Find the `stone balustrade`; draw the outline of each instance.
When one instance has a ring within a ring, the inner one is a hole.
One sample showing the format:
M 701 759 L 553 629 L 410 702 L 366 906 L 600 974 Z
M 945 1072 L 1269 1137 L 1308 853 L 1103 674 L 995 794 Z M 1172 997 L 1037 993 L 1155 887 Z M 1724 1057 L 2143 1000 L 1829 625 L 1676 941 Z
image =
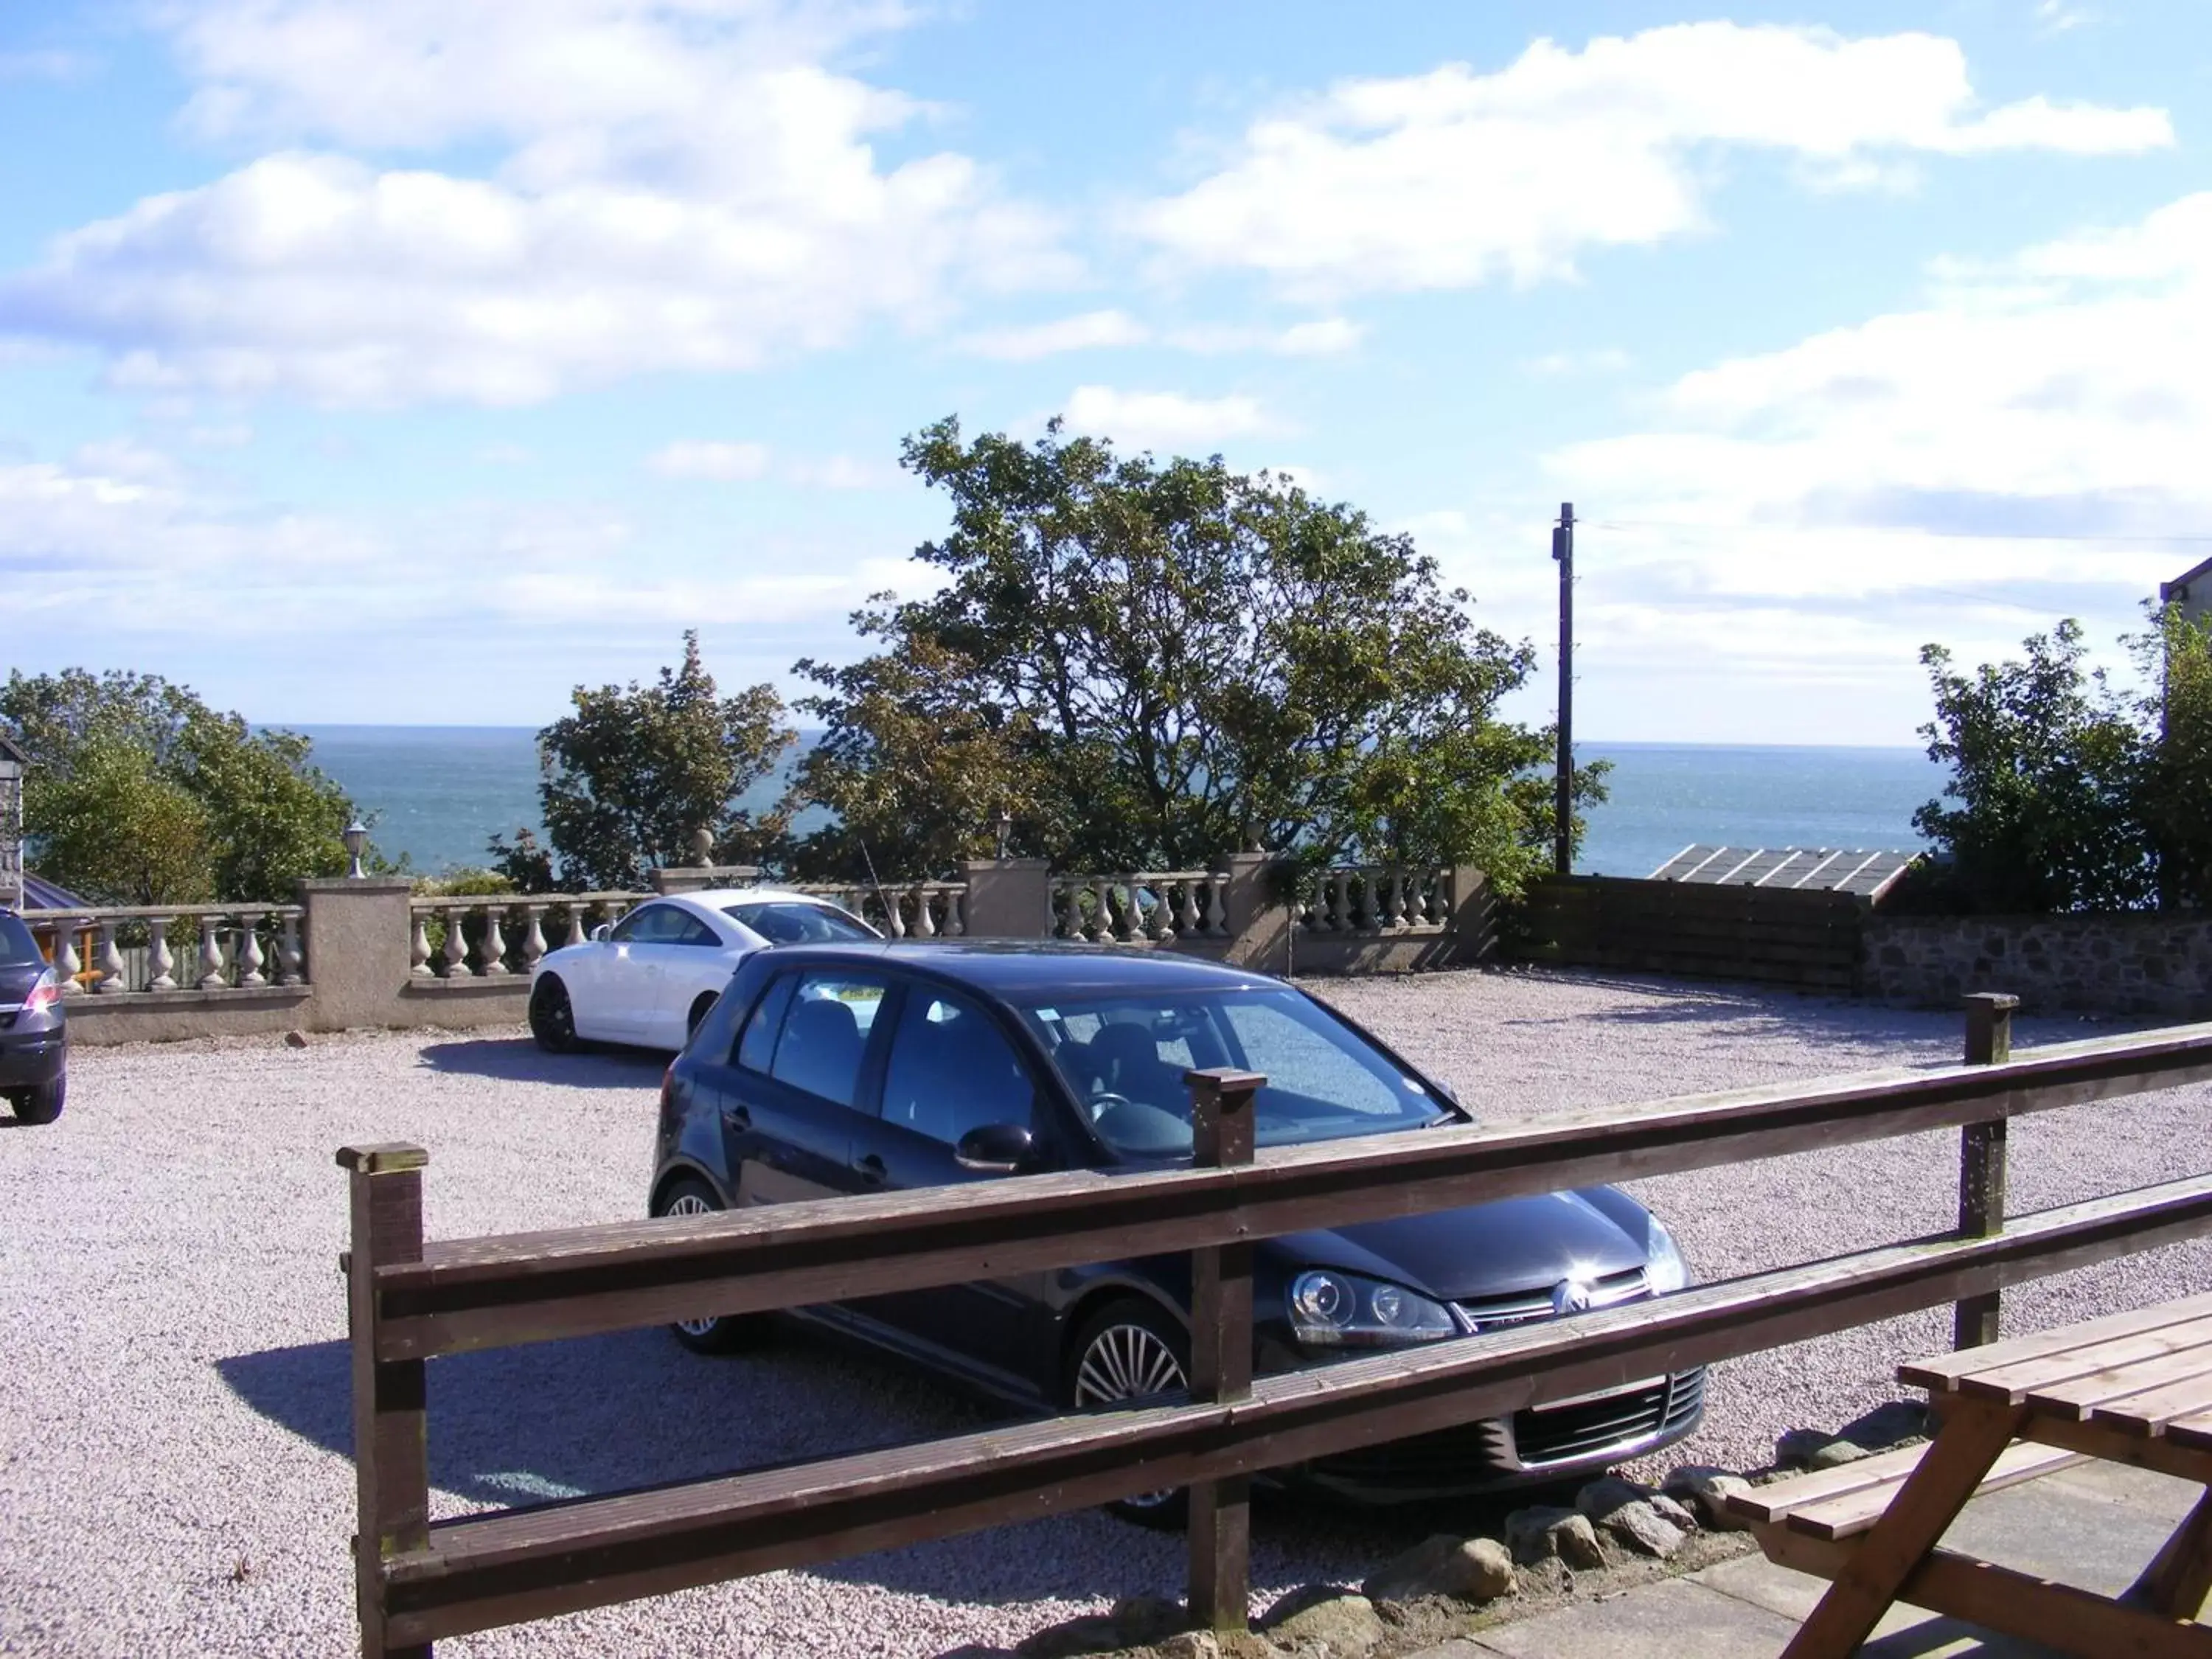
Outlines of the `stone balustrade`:
M 585 943 L 596 926 L 611 922 L 635 904 L 654 896 L 648 892 L 606 891 L 576 894 L 465 895 L 410 899 L 410 975 L 413 981 L 490 980 L 515 976 L 526 981 L 549 951 Z
M 787 890 L 828 899 L 864 920 L 891 939 L 958 938 L 966 935 L 967 884 L 956 882 L 911 881 L 881 884 L 795 884 Z
M 1226 904 L 1227 874 L 1201 870 L 1058 876 L 1051 880 L 1052 937 L 1068 939 L 1159 945 L 1193 939 L 1225 939 L 1229 934 Z
M 73 910 L 27 910 L 22 915 L 53 963 L 66 997 L 138 993 L 155 996 L 181 992 L 248 992 L 304 986 L 308 979 L 301 933 L 304 909 L 300 905 L 237 905 L 232 906 L 106 907 Z
M 1297 904 L 1297 928 L 1303 936 L 1375 937 L 1420 933 L 1443 933 L 1453 924 L 1452 872 L 1449 868 L 1411 869 L 1400 866 L 1363 865 L 1333 866 L 1308 879 Z

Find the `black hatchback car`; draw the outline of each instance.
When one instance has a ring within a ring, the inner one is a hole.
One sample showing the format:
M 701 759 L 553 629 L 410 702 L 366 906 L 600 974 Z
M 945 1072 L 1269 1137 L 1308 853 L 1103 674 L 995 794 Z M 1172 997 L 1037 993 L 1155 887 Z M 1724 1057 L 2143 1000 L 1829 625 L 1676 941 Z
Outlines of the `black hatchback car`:
M 1267 1076 L 1254 1108 L 1260 1146 L 1411 1132 L 1467 1116 L 1438 1085 L 1345 1018 L 1275 978 L 1160 952 L 977 943 L 784 946 L 749 957 L 667 1073 L 649 1206 L 656 1217 L 890 1188 L 927 1188 L 1064 1169 L 1161 1169 L 1192 1157 L 1187 1069 L 1231 1065 Z M 1255 1250 L 1256 1365 L 1272 1371 L 1369 1349 L 1449 1340 L 1680 1289 L 1687 1272 L 1666 1229 L 1626 1194 L 1601 1187 L 1273 1239 Z M 1032 1408 L 1099 1406 L 1184 1386 L 1188 1364 L 1188 1257 L 1115 1261 L 813 1308 L 802 1315 L 1008 1401 Z M 1346 1454 L 1285 1472 L 1286 1478 L 1368 1503 L 1439 1497 L 1568 1476 L 1647 1451 L 1689 1434 L 1702 1413 L 1704 1372 L 1694 1370 L 1577 1401 Z M 713 1318 L 675 1328 L 679 1340 L 708 1352 L 740 1346 L 760 1331 L 759 1319 Z M 1115 1506 L 1136 1518 L 1167 1519 L 1177 1498 L 1160 1493 Z
M 62 1113 L 66 1096 L 67 1027 L 60 982 L 42 954 L 28 927 L 14 912 L 0 907 L 0 1095 L 8 1100 L 17 1120 L 32 1124 L 52 1123 Z

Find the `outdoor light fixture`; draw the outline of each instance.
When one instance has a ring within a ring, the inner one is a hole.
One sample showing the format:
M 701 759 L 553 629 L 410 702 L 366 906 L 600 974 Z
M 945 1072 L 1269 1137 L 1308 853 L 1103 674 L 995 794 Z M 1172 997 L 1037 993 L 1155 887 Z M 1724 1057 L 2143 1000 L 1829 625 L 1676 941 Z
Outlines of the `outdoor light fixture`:
M 990 826 L 994 833 L 997 860 L 1002 862 L 1006 860 L 1010 836 L 1014 821 L 1009 811 L 1002 805 L 992 820 Z
M 349 879 L 365 879 L 362 856 L 368 834 L 367 827 L 356 818 L 341 832 L 341 839 L 350 860 L 347 874 Z

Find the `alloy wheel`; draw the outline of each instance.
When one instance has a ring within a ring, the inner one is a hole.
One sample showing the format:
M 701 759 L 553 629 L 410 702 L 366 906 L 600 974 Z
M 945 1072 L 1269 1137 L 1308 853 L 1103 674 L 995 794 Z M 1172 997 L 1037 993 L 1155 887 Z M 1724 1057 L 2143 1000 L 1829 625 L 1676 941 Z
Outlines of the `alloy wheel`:
M 714 1213 L 712 1206 L 696 1193 L 685 1192 L 678 1194 L 668 1206 L 663 1213 L 670 1217 L 695 1217 Z M 703 1339 L 712 1333 L 720 1321 L 714 1316 L 704 1319 L 673 1322 L 678 1329 L 690 1336 Z
M 1079 1408 L 1113 1405 L 1188 1387 L 1187 1372 L 1173 1351 L 1159 1335 L 1142 1324 L 1119 1322 L 1101 1328 L 1086 1348 L 1077 1368 L 1073 1389 L 1074 1402 Z M 1171 1489 L 1133 1494 L 1121 1502 L 1132 1511 L 1155 1509 L 1170 1503 L 1178 1495 Z

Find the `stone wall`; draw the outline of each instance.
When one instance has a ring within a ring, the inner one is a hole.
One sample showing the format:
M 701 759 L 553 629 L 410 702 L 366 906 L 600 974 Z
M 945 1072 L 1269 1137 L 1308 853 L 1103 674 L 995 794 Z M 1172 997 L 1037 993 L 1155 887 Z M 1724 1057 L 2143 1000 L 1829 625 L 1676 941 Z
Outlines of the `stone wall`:
M 2001 991 L 2021 996 L 2023 1007 L 2033 1012 L 2094 1012 L 2190 1019 L 2212 1018 L 2212 916 L 2206 914 L 1960 918 L 1881 915 L 1878 911 L 1864 923 L 1862 986 L 1865 995 L 1892 1000 L 1953 1007 L 1962 995 L 1978 991 Z

